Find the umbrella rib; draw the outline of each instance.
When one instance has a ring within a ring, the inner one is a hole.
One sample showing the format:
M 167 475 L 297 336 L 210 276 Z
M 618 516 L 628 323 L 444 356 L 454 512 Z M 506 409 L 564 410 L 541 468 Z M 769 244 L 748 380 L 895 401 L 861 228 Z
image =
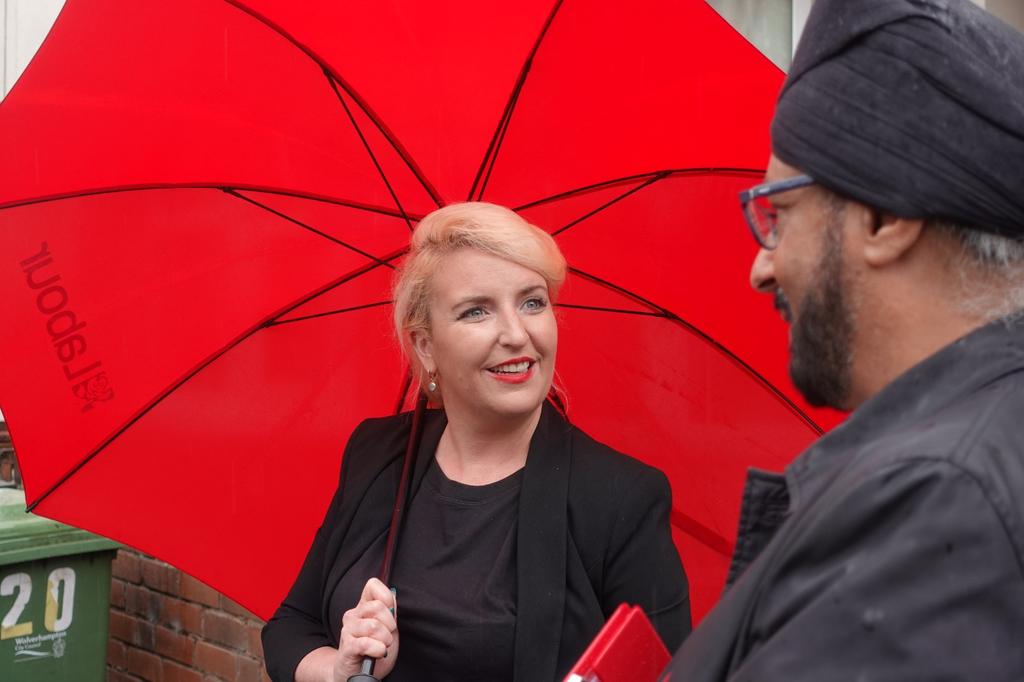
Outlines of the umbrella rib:
M 576 304 L 557 303 L 556 307 L 561 308 L 574 309 L 621 314 L 655 317 L 669 319 L 668 316 L 661 312 L 649 311 L 641 311 L 617 308 Z
M 673 525 L 717 553 L 727 558 L 732 556 L 734 549 L 733 545 L 722 535 L 694 518 L 675 508 L 671 508 L 670 519 Z
M 394 412 L 396 414 L 400 414 L 405 403 L 406 398 L 411 387 L 412 386 L 413 378 L 411 367 L 407 367 L 399 394 Z
M 265 324 L 266 328 L 274 327 L 282 325 L 326 317 L 388 305 L 393 302 L 389 300 L 338 309 L 293 318 L 283 319 L 279 319 Z M 394 267 L 389 264 L 388 267 Z
M 493 140 L 489 149 L 490 156 L 486 166 L 486 172 L 480 185 L 476 200 L 482 200 L 486 187 L 489 182 L 500 147 L 504 141 L 511 119 L 512 112 L 518 102 L 519 96 L 521 92 L 521 88 L 518 84 L 507 106 L 496 132 L 497 137 Z
M 482 198 L 499 151 L 504 139 L 521 92 L 524 86 L 528 75 L 532 68 L 533 61 L 554 20 L 562 5 L 562 0 L 557 0 L 545 22 L 521 70 L 494 134 L 478 169 L 469 193 L 468 200 L 473 200 L 474 195 L 478 201 Z
M 516 211 L 526 210 L 541 205 L 612 186 L 655 176 L 662 175 L 669 177 L 684 175 L 749 175 L 758 177 L 764 175 L 764 169 L 760 169 L 733 167 L 691 167 L 693 168 L 668 169 L 620 177 L 571 189 L 514 207 Z
M 444 202 L 438 190 L 430 183 L 425 174 L 419 167 L 408 152 L 395 136 L 382 122 L 376 114 L 371 110 L 366 102 L 345 82 L 334 71 L 327 71 L 334 82 L 338 84 L 353 100 L 370 120 L 380 133 L 384 137 L 435 204 L 439 207 L 443 206 Z
M 173 394 L 193 377 L 228 352 L 239 345 L 257 332 L 266 328 L 277 319 L 316 298 L 381 266 L 374 261 L 340 277 L 288 304 L 254 324 L 216 351 L 203 360 L 164 390 L 103 440 L 90 452 L 39 495 L 31 504 L 27 506 L 27 511 L 32 511 L 51 494 L 102 452 L 119 437 L 164 400 Z M 406 251 L 404 248 L 387 256 L 382 260 L 390 262 L 404 255 Z
M 321 231 L 309 225 L 287 215 L 251 198 L 241 194 L 231 189 L 225 189 L 224 192 L 229 195 L 246 202 L 296 225 L 310 232 L 346 248 L 366 258 L 386 267 L 394 269 L 394 266 L 365 251 Z
M 249 7 L 241 0 L 223 0 L 228 4 L 248 15 L 291 44 L 319 67 L 347 93 L 373 123 L 378 130 L 385 138 L 433 201 L 440 207 L 443 203 L 439 192 L 431 184 L 410 154 L 391 131 L 385 126 L 380 118 L 357 92 L 328 65 L 327 61 L 309 47 L 301 43 L 281 26 L 255 10 Z
M 298 198 L 336 205 L 395 218 L 404 217 L 392 209 L 341 199 L 290 190 L 253 185 L 235 184 L 229 185 L 222 183 L 197 182 L 195 183 L 172 183 L 128 185 L 85 189 L 25 200 L 17 200 L 0 205 L 0 210 L 70 199 L 127 192 L 189 189 L 196 189 L 248 191 Z
M 580 270 L 574 267 L 568 267 L 569 271 L 576 275 L 608 288 L 659 312 L 664 317 L 681 326 L 691 333 L 705 341 L 727 358 L 748 372 L 764 387 L 772 393 L 798 417 L 803 421 L 818 435 L 824 434 L 824 430 L 819 426 L 798 406 L 787 396 L 774 386 L 755 369 L 721 343 L 694 325 L 673 312 L 646 299 L 635 293 L 608 281 Z
M 395 218 L 411 218 L 418 221 L 422 216 L 412 213 L 406 215 L 389 208 L 334 198 L 279 189 L 251 188 L 236 186 L 232 188 L 241 191 L 252 191 L 269 194 L 294 197 L 336 205 Z
M 233 189 L 239 191 L 257 191 L 261 194 L 268 195 L 277 195 L 281 197 L 290 197 L 348 208 L 386 216 L 390 218 L 405 218 L 410 217 L 418 221 L 422 216 L 411 213 L 407 215 L 382 206 L 377 206 L 316 195 L 311 195 L 288 189 L 276 189 L 263 187 L 235 185 L 230 187 L 217 186 L 221 189 Z
M 661 180 L 669 175 L 665 173 L 658 173 L 644 182 L 615 197 L 551 233 L 553 237 L 563 233 L 578 224 L 628 197 Z
M 324 74 L 337 98 L 341 104 L 350 122 L 370 157 L 372 162 L 380 175 L 389 193 L 411 232 L 413 228 L 412 224 L 396 193 L 378 160 L 339 89 L 337 84 L 325 66 Z

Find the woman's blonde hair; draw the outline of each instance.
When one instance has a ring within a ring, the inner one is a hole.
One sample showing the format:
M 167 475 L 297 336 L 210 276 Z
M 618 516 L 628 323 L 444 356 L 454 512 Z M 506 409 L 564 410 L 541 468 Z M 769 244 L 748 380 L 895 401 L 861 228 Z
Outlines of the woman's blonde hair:
M 538 273 L 546 282 L 550 299 L 554 302 L 566 276 L 566 262 L 553 238 L 546 232 L 528 222 L 510 209 L 485 202 L 468 202 L 448 205 L 425 216 L 416 226 L 408 255 L 396 274 L 393 293 L 395 329 L 402 349 L 420 385 L 425 385 L 428 378 L 412 346 L 412 335 L 417 332 L 430 332 L 430 303 L 432 279 L 446 255 L 463 248 L 471 248 L 502 258 Z

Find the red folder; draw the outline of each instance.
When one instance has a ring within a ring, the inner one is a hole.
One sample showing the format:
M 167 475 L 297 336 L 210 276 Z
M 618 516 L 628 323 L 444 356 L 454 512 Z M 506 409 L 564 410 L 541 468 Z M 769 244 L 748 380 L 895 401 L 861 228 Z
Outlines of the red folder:
M 631 607 L 624 603 L 618 607 L 566 677 L 564 682 L 655 682 L 670 660 L 670 655 L 659 636 L 642 610 L 636 606 Z

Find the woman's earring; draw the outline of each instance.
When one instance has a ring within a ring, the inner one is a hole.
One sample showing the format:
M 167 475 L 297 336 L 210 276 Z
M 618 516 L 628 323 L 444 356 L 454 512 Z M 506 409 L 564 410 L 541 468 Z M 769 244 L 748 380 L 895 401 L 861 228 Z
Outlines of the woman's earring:
M 430 372 L 427 387 L 428 392 L 433 393 L 437 391 L 438 385 L 436 379 L 436 372 Z

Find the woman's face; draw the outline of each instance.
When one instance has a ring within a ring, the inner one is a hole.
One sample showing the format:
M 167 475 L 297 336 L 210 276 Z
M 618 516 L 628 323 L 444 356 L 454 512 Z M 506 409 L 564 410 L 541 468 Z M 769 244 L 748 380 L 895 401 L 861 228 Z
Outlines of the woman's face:
M 551 386 L 557 345 L 557 329 L 545 279 L 536 272 L 504 259 L 470 248 L 462 248 L 445 257 L 431 281 L 431 325 L 429 333 L 416 335 L 414 346 L 425 368 L 435 373 L 448 414 L 472 414 L 476 417 L 502 420 L 528 417 L 539 409 Z

